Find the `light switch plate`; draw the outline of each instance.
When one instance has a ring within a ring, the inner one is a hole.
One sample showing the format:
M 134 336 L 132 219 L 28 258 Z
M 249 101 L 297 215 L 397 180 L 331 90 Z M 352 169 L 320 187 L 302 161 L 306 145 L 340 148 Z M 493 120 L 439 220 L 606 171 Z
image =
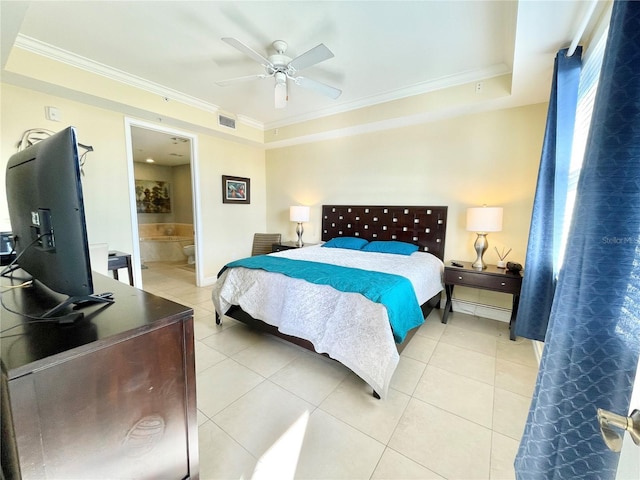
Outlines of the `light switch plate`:
M 48 106 L 45 109 L 46 118 L 47 120 L 56 121 L 61 121 L 61 116 L 60 111 L 56 107 Z

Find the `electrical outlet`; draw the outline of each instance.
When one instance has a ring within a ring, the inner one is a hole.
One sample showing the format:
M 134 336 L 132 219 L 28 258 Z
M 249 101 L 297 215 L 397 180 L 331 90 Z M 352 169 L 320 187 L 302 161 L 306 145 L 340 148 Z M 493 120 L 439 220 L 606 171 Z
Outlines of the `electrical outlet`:
M 61 121 L 61 116 L 60 111 L 56 107 L 48 106 L 45 109 L 46 120 L 57 121 Z
M 483 87 L 483 83 L 481 82 L 477 82 L 475 86 L 475 93 L 477 94 L 482 93 Z

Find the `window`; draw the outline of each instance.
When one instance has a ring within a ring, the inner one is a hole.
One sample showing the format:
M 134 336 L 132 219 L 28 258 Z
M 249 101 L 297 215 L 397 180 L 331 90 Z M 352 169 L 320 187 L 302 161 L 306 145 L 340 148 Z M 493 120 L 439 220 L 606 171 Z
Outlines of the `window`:
M 559 257 L 559 264 L 562 265 L 573 211 L 578 183 L 590 127 L 591 120 L 607 38 L 608 28 L 598 39 L 592 43 L 585 53 L 578 92 L 578 99 L 572 147 L 572 155 L 569 170 L 567 194 L 565 213 Z

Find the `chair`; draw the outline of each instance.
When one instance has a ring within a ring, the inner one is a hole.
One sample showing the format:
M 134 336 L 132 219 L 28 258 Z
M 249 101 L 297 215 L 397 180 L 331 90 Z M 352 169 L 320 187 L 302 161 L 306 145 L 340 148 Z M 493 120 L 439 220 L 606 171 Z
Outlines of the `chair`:
M 251 255 L 253 256 L 267 254 L 272 252 L 272 244 L 279 244 L 281 241 L 281 234 L 259 233 L 255 233 L 253 241 L 252 251 Z

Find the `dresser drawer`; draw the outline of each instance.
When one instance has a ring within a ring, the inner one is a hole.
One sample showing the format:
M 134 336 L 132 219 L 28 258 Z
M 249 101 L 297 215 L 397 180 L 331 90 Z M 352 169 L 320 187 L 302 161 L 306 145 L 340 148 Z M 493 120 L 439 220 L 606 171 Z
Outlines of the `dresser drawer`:
M 508 293 L 519 293 L 521 285 L 522 278 L 518 276 L 506 274 L 502 275 L 494 275 L 478 272 L 479 273 L 462 270 L 455 270 L 447 268 L 445 271 L 445 284 L 451 284 L 491 290 Z

